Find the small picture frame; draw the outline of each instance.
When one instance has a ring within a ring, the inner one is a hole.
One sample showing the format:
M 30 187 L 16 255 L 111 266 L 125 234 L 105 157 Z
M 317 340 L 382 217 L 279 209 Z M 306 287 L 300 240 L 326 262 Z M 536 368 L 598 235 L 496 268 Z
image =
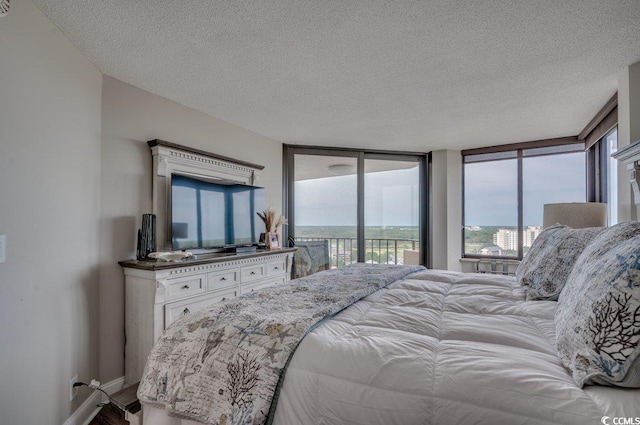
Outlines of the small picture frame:
M 279 241 L 278 233 L 270 232 L 267 235 L 268 248 L 271 249 L 280 249 L 281 247 Z

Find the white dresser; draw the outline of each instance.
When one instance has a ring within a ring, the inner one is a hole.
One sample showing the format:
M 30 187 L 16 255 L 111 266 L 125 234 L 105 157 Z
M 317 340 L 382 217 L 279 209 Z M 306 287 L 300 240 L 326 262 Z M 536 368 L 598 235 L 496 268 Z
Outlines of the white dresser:
M 189 260 L 177 263 L 149 261 L 125 261 L 118 263 L 123 267 L 125 278 L 125 386 L 137 382 L 141 379 L 147 357 L 153 345 L 165 328 L 178 318 L 196 311 L 214 303 L 261 288 L 290 280 L 294 249 L 287 249 L 237 254 L 221 254 L 217 257 L 209 259 Z

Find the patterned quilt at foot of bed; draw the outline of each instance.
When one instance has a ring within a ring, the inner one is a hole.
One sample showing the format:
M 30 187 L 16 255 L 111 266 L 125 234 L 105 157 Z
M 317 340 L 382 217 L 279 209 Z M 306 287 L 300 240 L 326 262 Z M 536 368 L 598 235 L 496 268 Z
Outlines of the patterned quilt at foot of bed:
M 320 321 L 335 314 L 362 298 L 414 272 L 425 269 L 420 266 L 366 265 L 353 265 L 342 269 L 325 271 L 281 285 L 254 292 L 212 306 L 177 321 L 159 338 L 150 354 L 138 392 L 140 401 L 165 408 L 171 416 L 219 425 L 242 424 L 261 424 L 266 421 L 280 376 L 290 356 L 306 333 Z

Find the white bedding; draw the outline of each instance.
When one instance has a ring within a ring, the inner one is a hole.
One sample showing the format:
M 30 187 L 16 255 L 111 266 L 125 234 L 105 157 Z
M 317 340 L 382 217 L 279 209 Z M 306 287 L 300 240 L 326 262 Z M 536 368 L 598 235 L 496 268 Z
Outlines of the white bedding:
M 323 424 L 575 424 L 599 424 L 603 416 L 640 419 L 640 391 L 601 387 L 577 388 L 570 375 L 560 363 L 556 354 L 553 315 L 556 302 L 550 301 L 524 301 L 524 291 L 509 277 L 427 270 L 392 284 L 351 306 L 307 335 L 298 348 L 288 369 L 278 403 L 274 424 L 280 425 Z M 191 424 L 195 422 L 168 418 L 163 411 L 145 406 L 144 423 L 158 425 Z

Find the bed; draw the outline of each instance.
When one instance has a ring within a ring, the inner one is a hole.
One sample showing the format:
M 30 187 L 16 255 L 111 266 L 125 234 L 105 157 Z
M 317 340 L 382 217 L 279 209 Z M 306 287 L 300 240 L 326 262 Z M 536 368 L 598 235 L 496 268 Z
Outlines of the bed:
M 158 397 L 158 392 L 167 388 L 166 365 L 183 362 L 184 352 L 178 349 L 155 349 L 157 366 L 147 365 L 139 394 L 144 407 L 144 424 L 173 425 L 250 423 L 299 424 L 539 424 L 640 423 L 639 347 L 640 333 L 640 223 L 613 228 L 578 231 L 561 226 L 542 233 L 538 247 L 514 277 L 402 267 L 350 306 L 332 311 L 322 307 L 329 315 L 304 329 L 288 363 L 283 364 L 284 373 L 272 390 L 272 405 L 261 408 L 251 400 L 252 415 L 221 415 L 216 411 L 207 418 L 193 413 L 198 408 L 209 409 L 207 401 L 228 397 L 227 391 L 194 374 L 193 364 L 175 375 L 193 380 L 194 386 L 177 388 L 172 396 Z M 621 317 L 625 337 L 614 352 L 600 343 L 594 365 L 606 364 L 604 369 L 589 365 L 587 351 L 579 347 L 571 354 L 572 343 L 584 343 L 588 327 L 581 327 L 579 321 L 594 322 L 587 315 Z M 340 271 L 326 271 L 290 283 L 310 287 L 323 278 L 337 281 Z M 616 303 L 625 298 L 628 315 L 605 309 L 604 300 L 611 300 L 611 290 Z M 185 400 L 198 385 L 208 389 L 198 402 Z M 174 333 L 183 339 L 197 321 L 186 320 L 178 324 L 187 331 Z M 371 275 L 391 266 L 357 266 Z M 607 351 L 620 367 L 612 368 Z M 260 337 L 248 346 L 258 349 Z M 538 271 L 547 263 L 546 274 Z M 608 281 L 602 273 L 612 275 Z

